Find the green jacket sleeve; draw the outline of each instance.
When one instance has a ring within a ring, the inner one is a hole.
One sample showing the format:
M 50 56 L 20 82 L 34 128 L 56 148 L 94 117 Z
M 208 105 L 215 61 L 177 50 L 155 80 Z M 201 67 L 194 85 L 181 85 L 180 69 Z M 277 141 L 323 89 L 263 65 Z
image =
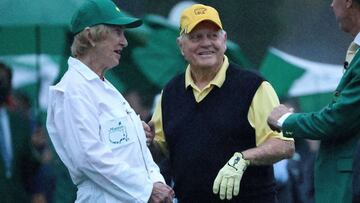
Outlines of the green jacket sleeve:
M 308 113 L 295 113 L 289 116 L 283 123 L 283 132 L 285 137 L 294 137 L 322 140 L 332 139 L 338 136 L 350 136 L 356 134 L 358 129 L 360 129 L 360 66 L 358 66 L 350 72 L 345 74 L 341 80 L 334 94 L 333 101 L 328 105 L 318 112 Z

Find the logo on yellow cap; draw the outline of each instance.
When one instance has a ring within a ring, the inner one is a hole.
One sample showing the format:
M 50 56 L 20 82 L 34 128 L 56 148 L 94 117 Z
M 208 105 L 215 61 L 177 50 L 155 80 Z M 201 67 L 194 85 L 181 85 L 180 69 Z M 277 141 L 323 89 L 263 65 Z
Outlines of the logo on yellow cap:
M 198 8 L 194 10 L 194 14 L 197 15 L 201 15 L 205 14 L 205 13 L 207 9 L 205 8 Z
M 222 29 L 222 25 L 217 11 L 213 7 L 202 5 L 204 4 L 195 4 L 183 10 L 180 19 L 180 34 L 186 32 L 184 33 L 189 33 L 195 26 L 201 22 L 206 20 L 210 21 L 214 23 L 221 29 Z

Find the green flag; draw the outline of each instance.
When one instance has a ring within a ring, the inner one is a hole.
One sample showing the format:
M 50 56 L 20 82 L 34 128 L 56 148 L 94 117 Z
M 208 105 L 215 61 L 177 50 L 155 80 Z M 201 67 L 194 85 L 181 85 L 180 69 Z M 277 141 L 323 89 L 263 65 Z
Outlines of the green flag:
M 273 86 L 280 98 L 298 98 L 301 110 L 302 111 L 315 111 L 329 103 L 333 92 L 334 91 L 342 76 L 342 66 L 330 64 L 315 62 L 291 55 L 274 48 L 270 48 L 260 67 L 260 71 L 263 75 Z

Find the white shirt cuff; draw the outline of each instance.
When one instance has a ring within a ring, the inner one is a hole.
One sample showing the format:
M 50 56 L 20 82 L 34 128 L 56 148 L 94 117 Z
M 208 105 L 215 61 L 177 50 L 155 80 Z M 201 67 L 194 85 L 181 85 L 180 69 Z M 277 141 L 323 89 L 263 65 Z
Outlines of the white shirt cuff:
M 284 122 L 292 113 L 287 113 L 283 115 L 278 119 L 277 123 L 278 125 L 278 126 L 282 127 L 282 126 Z

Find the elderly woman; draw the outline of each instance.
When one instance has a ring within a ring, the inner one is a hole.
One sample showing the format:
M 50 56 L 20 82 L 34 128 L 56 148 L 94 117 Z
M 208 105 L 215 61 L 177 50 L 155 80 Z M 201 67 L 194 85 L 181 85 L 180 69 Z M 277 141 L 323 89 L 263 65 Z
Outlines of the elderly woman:
M 76 202 L 100 202 L 104 203 L 111 202 L 171 202 L 175 192 L 163 182 L 165 182 L 146 145 L 145 133 L 142 122 L 124 98 L 105 77 L 105 72 L 118 65 L 122 51 L 128 44 L 124 34 L 124 29 L 136 27 L 141 25 L 141 20 L 129 17 L 120 11 L 111 0 L 87 0 L 74 15 L 71 24 L 71 31 L 75 34 L 74 41 L 71 48 L 72 54 L 68 61 L 69 68 L 61 80 L 57 85 L 50 87 L 47 126 L 49 134 L 56 151 L 68 169 L 74 184 L 78 186 L 77 198 Z

